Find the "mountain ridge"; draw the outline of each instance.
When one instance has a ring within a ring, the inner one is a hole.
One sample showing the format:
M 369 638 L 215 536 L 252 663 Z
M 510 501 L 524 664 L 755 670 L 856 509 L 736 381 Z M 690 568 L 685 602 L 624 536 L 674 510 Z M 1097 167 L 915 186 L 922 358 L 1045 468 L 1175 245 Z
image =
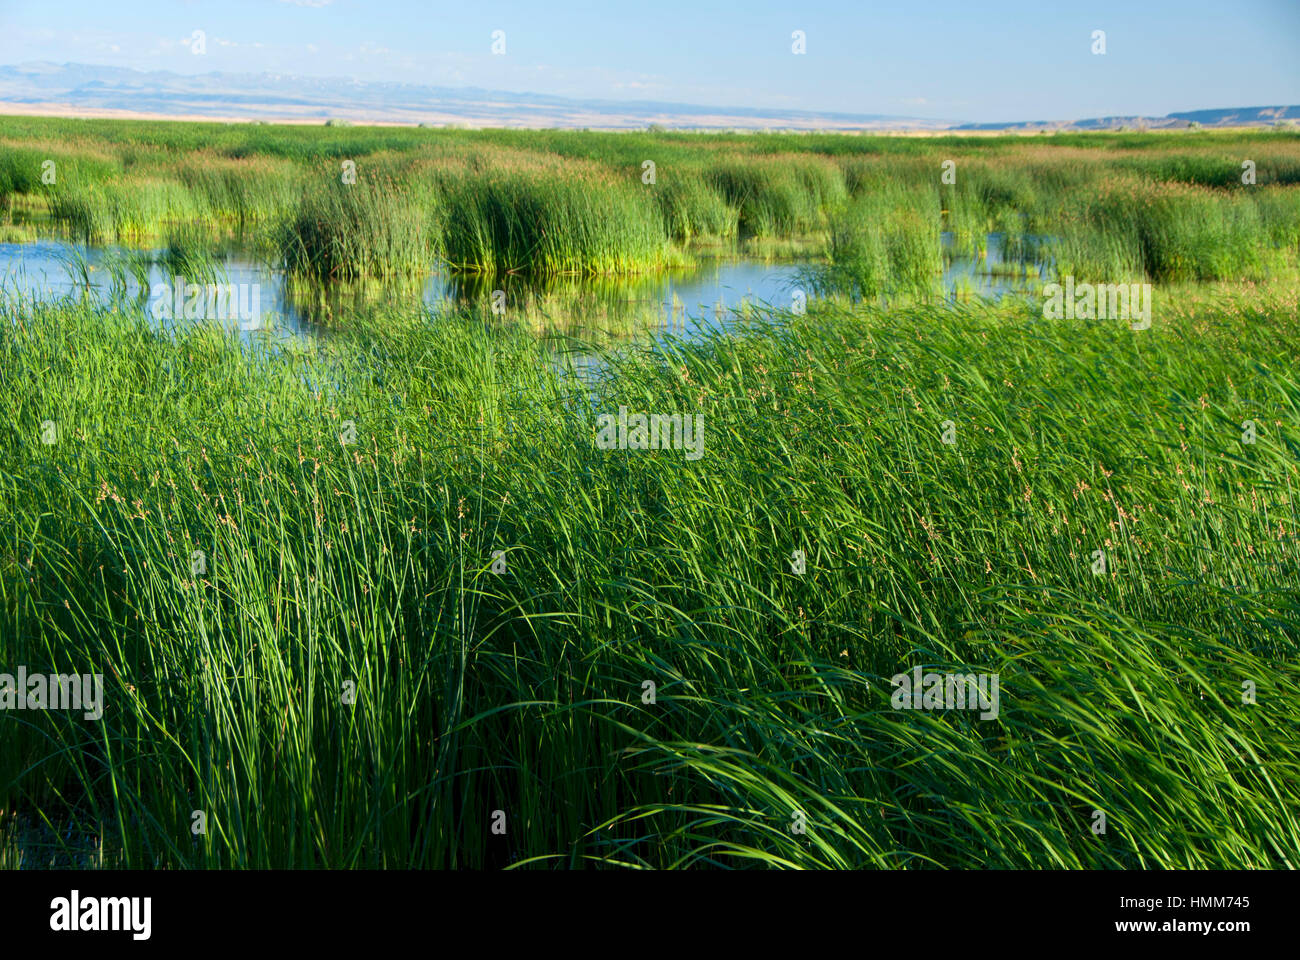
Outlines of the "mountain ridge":
M 977 123 L 881 114 L 702 105 L 650 100 L 625 101 L 491 90 L 478 87 L 441 87 L 393 81 L 360 81 L 339 77 L 310 77 L 276 73 L 236 73 L 221 71 L 194 75 L 68 62 L 32 61 L 0 66 L 0 111 L 68 116 L 143 115 L 163 118 L 279 122 L 322 122 L 326 120 L 434 126 L 533 127 L 636 129 L 654 125 L 676 129 L 932 131 L 943 132 L 1153 129 L 1275 125 L 1300 119 L 1300 106 L 1233 107 L 1175 112 L 1162 117 L 1116 116 L 1064 121 L 1020 121 Z

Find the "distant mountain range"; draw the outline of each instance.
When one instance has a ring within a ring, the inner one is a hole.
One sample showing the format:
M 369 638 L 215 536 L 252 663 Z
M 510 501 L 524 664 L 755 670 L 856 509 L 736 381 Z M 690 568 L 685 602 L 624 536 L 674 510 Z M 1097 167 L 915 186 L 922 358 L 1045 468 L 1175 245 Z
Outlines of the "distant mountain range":
M 1185 128 L 1195 124 L 1206 127 L 1270 126 L 1287 123 L 1300 124 L 1300 106 L 1244 107 L 1202 110 L 1172 113 L 1163 117 L 1119 116 L 1083 119 L 1064 124 L 1041 121 L 1025 121 L 1005 123 L 961 124 L 952 126 L 953 130 L 1010 130 L 1065 129 L 1081 131 L 1095 130 L 1142 129 L 1168 129 Z
M 662 102 L 590 100 L 469 88 L 452 88 L 267 74 L 212 73 L 191 75 L 71 63 L 29 62 L 0 67 L 0 114 L 145 117 L 249 121 L 320 123 L 327 120 L 436 126 L 635 129 L 655 124 L 674 129 L 937 131 L 1159 129 L 1185 127 L 1195 122 L 1204 127 L 1261 126 L 1300 119 L 1300 106 L 1247 107 L 1177 113 L 1162 117 L 1107 117 L 1070 122 L 1026 121 L 975 124 L 899 116 L 704 106 Z

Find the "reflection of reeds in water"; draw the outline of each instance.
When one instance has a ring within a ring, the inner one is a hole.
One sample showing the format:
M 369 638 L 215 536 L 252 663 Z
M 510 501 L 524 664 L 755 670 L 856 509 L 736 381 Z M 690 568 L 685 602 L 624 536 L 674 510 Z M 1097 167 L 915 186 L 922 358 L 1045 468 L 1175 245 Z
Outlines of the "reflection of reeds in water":
M 449 302 L 456 307 L 478 313 L 496 322 L 517 323 L 537 332 L 557 332 L 599 340 L 635 338 L 654 331 L 683 329 L 686 322 L 686 309 L 675 292 L 665 298 L 662 277 L 559 277 L 526 279 L 517 277 L 495 278 L 502 286 L 494 287 L 486 278 L 457 277 L 448 285 Z
M 343 281 L 324 282 L 292 273 L 285 273 L 282 290 L 285 307 L 305 321 L 328 329 L 336 329 L 360 314 L 372 314 L 377 310 L 405 309 L 417 313 L 425 310 L 422 298 L 424 287 L 424 277 L 396 276 L 380 279 L 366 277 Z
M 214 249 L 210 234 L 201 228 L 175 229 L 168 232 L 165 244 L 156 261 L 166 274 L 174 278 L 183 277 L 190 283 L 209 284 L 224 282 L 227 278 L 226 268 Z
M 603 338 L 626 338 L 659 329 L 685 329 L 687 309 L 675 291 L 665 296 L 663 276 L 603 277 L 539 277 L 436 274 L 432 291 L 425 277 L 369 279 L 324 283 L 287 273 L 284 278 L 283 295 L 286 308 L 305 322 L 334 330 L 357 321 L 361 315 L 373 316 L 399 310 L 426 314 L 434 324 L 442 314 L 466 314 L 478 316 L 491 323 L 518 323 L 539 332 L 559 332 Z

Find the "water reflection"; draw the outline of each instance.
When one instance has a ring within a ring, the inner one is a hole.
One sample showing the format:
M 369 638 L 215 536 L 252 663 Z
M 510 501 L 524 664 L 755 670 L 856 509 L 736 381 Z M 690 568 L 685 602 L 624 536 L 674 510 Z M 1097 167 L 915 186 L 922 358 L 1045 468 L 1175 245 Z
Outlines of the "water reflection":
M 723 326 L 752 306 L 797 307 L 806 296 L 800 279 L 813 264 L 720 258 L 705 260 L 693 268 L 632 277 L 557 277 L 541 282 L 513 274 L 494 278 L 455 276 L 437 268 L 424 277 L 403 283 L 370 281 L 324 285 L 291 278 L 232 244 L 207 257 L 170 248 L 140 251 L 111 246 L 82 246 L 44 238 L 35 242 L 0 244 L 0 290 L 46 300 L 87 294 L 100 303 L 117 302 L 136 305 L 163 324 L 194 319 L 217 323 L 248 338 L 269 333 L 277 339 L 325 335 L 352 316 L 375 307 L 427 307 L 436 312 L 471 306 L 527 323 L 539 331 L 561 331 L 579 336 L 650 336 L 669 332 L 688 337 Z M 1021 258 L 1036 238 L 1018 238 L 1010 251 L 1000 234 L 990 235 L 980 257 L 954 257 L 951 236 L 945 233 L 942 284 L 950 294 L 994 297 L 1041 281 L 1041 270 Z M 256 317 L 221 308 L 224 290 L 243 307 L 255 302 Z

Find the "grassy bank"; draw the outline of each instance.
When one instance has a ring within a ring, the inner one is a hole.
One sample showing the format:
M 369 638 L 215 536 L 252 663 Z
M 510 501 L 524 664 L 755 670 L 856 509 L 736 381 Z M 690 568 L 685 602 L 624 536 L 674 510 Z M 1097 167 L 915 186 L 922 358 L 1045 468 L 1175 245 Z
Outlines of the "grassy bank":
M 1 714 L 0 809 L 19 814 L 6 831 L 55 837 L 29 863 L 92 842 L 104 862 L 146 866 L 620 866 L 1295 867 L 1300 861 L 1297 490 L 1300 450 L 1295 283 L 1269 290 L 1161 288 L 1152 329 L 1133 332 L 1125 322 L 1051 321 L 1024 305 L 879 309 L 811 303 L 808 316 L 769 316 L 738 335 L 607 355 L 594 382 L 563 343 L 476 315 L 431 322 L 414 312 L 360 317 L 338 338 L 286 352 L 244 348 L 211 328 L 163 335 L 138 320 L 77 305 L 0 308 L 0 662 L 48 672 L 102 672 L 107 680 L 102 721 L 58 711 Z M 918 667 L 1000 675 L 1000 715 L 891 709 L 891 677 Z M 599 449 L 596 416 L 619 410 L 704 416 L 704 453 Z

